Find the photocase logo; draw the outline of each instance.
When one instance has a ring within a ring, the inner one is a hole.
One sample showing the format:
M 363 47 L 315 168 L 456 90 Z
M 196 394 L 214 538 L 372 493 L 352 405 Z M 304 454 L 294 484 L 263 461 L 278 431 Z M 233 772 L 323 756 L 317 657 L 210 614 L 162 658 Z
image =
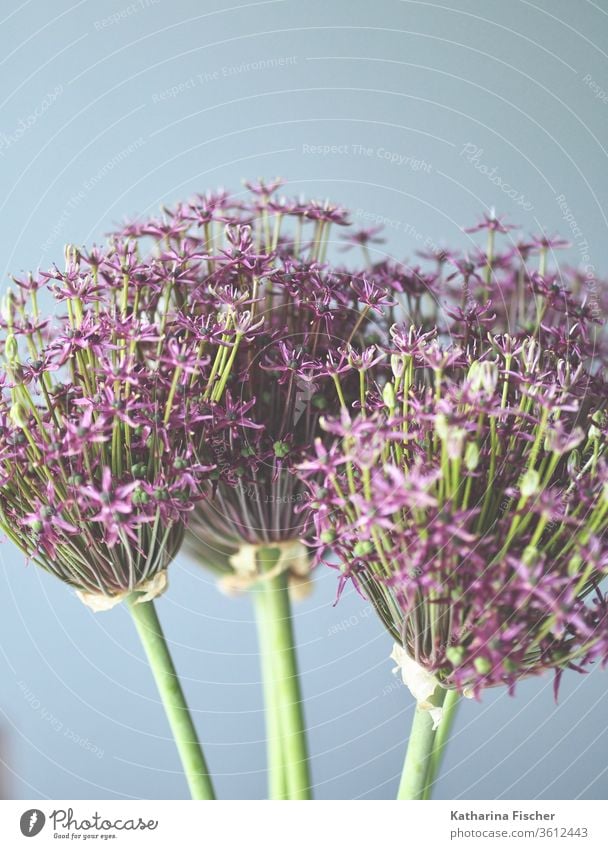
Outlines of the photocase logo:
M 40 809 L 30 809 L 23 813 L 20 820 L 20 828 L 23 835 L 27 837 L 32 837 L 38 835 L 45 825 L 45 815 Z

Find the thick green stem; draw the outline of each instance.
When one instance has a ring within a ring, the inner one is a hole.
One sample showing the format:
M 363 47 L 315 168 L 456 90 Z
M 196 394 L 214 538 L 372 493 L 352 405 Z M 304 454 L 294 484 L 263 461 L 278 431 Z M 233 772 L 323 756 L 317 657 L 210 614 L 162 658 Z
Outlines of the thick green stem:
M 424 798 L 429 800 L 432 795 L 434 782 L 436 781 L 450 736 L 457 710 L 460 700 L 458 691 L 454 690 L 447 690 L 444 700 L 442 720 L 435 734 L 433 746 L 427 776 L 427 780 Z
M 154 606 L 152 601 L 137 603 L 137 597 L 133 595 L 127 600 L 130 611 L 145 651 L 161 697 L 186 776 L 192 798 L 199 800 L 209 800 L 215 798 L 210 776 L 196 731 Z
M 268 590 L 262 582 L 252 591 L 252 595 L 256 617 L 264 698 L 267 744 L 268 796 L 275 801 L 287 799 L 287 786 L 281 739 L 281 728 L 279 706 L 276 690 L 276 677 L 272 657 L 272 637 L 269 621 L 267 598 Z
M 280 725 L 282 754 L 285 772 L 288 799 L 311 799 L 311 785 L 302 700 L 295 650 L 287 574 L 282 570 L 278 575 L 268 575 L 263 579 L 265 599 L 265 616 L 268 642 L 262 645 L 263 650 L 267 647 L 269 657 L 267 663 L 272 672 L 274 697 Z M 269 546 L 258 551 L 258 563 L 262 572 L 270 572 L 278 560 L 279 550 Z
M 397 799 L 402 800 L 420 800 L 424 798 L 427 782 L 427 777 L 436 733 L 433 729 L 433 720 L 428 710 L 422 710 L 416 706 L 405 759 Z M 446 690 L 440 689 L 439 694 L 435 697 L 434 702 L 438 707 L 442 704 Z

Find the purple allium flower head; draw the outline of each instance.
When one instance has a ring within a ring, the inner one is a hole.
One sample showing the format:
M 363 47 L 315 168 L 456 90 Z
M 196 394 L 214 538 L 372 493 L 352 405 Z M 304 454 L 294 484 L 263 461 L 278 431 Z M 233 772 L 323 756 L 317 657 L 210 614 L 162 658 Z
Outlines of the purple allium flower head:
M 490 333 L 458 340 L 462 348 L 443 343 L 422 328 L 395 327 L 384 359 L 365 371 L 351 358 L 365 385 L 358 407 L 344 403 L 341 416 L 324 424 L 334 440 L 329 446 L 319 440 L 299 469 L 310 484 L 318 561 L 332 551 L 340 570 L 339 591 L 349 579 L 370 599 L 387 629 L 412 658 L 434 675 L 443 686 L 478 694 L 484 687 L 505 684 L 512 690 L 520 678 L 553 669 L 558 679 L 564 669 L 584 669 L 594 661 L 608 662 L 608 600 L 601 583 L 608 574 L 608 429 L 605 408 L 608 386 L 603 377 L 584 368 L 579 354 L 572 349 L 569 357 L 539 344 L 537 337 L 519 335 L 518 340 Z
M 214 466 L 206 449 L 205 432 L 221 401 L 233 355 L 243 334 L 240 304 L 224 303 L 199 283 L 202 260 L 159 259 L 157 248 L 150 257 L 133 241 L 117 236 L 106 250 L 96 249 L 88 254 L 69 248 L 66 253 L 66 269 L 39 275 L 43 284 L 21 286 L 22 294 L 6 297 L 3 317 L 4 337 L 0 344 L 3 366 L 0 405 L 0 452 L 3 470 L 0 492 L 0 524 L 8 537 L 41 566 L 86 595 L 105 598 L 105 606 L 133 590 L 147 588 L 162 575 L 182 542 L 186 519 L 202 496 Z M 159 227 L 153 237 L 184 246 L 185 227 Z M 41 308 L 49 309 L 55 300 L 57 317 L 41 321 Z
M 207 488 L 208 497 L 197 504 L 188 529 L 187 546 L 228 574 L 233 570 L 228 559 L 240 549 L 265 545 L 294 546 L 304 538 L 310 511 L 308 488 L 294 470 L 322 432 L 320 416 L 339 412 L 340 404 L 335 384 L 350 402 L 357 400 L 360 381 L 347 358 L 358 357 L 366 368 L 385 354 L 362 343 L 373 332 L 384 333 L 384 308 L 393 302 L 391 289 L 384 277 L 360 268 L 347 268 L 326 260 L 332 225 L 347 226 L 347 211 L 328 202 L 288 204 L 273 195 L 279 184 L 250 185 L 254 198 L 240 203 L 234 222 L 205 245 L 211 258 L 210 277 L 215 293 L 232 285 L 237 293 L 247 293 L 247 312 L 254 334 L 244 329 L 236 354 L 227 349 L 226 358 L 231 360 L 231 373 L 222 403 L 213 408 L 208 427 L 208 454 L 215 468 Z M 301 545 L 297 550 L 298 570 L 302 568 Z M 245 229 L 237 223 L 244 217 L 249 222 Z M 345 382 L 339 377 L 344 370 L 350 373 Z

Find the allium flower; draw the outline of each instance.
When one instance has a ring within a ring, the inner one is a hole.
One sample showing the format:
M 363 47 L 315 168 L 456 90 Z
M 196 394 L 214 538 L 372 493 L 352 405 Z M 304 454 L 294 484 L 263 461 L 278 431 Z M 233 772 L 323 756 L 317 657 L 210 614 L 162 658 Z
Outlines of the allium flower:
M 423 342 L 417 355 L 397 349 L 391 353 L 392 372 L 382 362 L 376 366 L 365 409 L 356 418 L 333 421 L 329 429 L 339 437 L 329 467 L 324 457 L 310 457 L 302 474 L 322 474 L 322 480 L 312 485 L 312 496 L 324 507 L 316 516 L 317 540 L 338 555 L 342 579 L 351 579 L 369 597 L 394 639 L 444 687 L 479 694 L 484 687 L 505 683 L 512 691 L 520 678 L 553 669 L 557 682 L 564 668 L 582 669 L 594 660 L 608 661 L 608 604 L 600 583 L 608 573 L 608 490 L 607 425 L 604 409 L 607 387 L 602 377 L 588 373 L 576 360 L 557 360 L 552 350 L 542 350 L 534 337 L 522 339 L 516 350 L 505 349 L 502 338 L 490 335 L 482 350 L 476 343 L 463 350 L 444 349 L 443 365 L 427 368 L 437 357 L 437 342 Z
M 212 294 L 194 282 L 179 282 L 176 262 L 140 258 L 131 242 L 116 240 L 109 249 L 87 260 L 75 248 L 67 251 L 65 272 L 55 268 L 7 298 L 3 322 L 5 333 L 1 348 L 4 365 L 3 393 L 0 402 L 2 481 L 0 489 L 0 524 L 9 538 L 37 563 L 73 587 L 97 609 L 111 606 L 134 590 L 161 591 L 166 583 L 165 570 L 182 543 L 185 520 L 201 496 L 214 465 L 204 458 L 205 426 L 227 380 L 228 363 L 239 342 L 239 307 L 220 306 Z M 40 323 L 41 297 L 58 301 L 57 318 Z M 198 332 L 198 314 L 204 313 L 206 334 Z
M 308 552 L 301 544 L 309 510 L 307 489 L 294 470 L 321 431 L 319 417 L 340 409 L 334 383 L 341 367 L 352 373 L 343 390 L 351 400 L 358 397 L 359 385 L 347 360 L 351 342 L 361 343 L 377 322 L 383 324 L 382 309 L 392 301 L 385 278 L 374 279 L 365 271 L 334 267 L 324 260 L 332 222 L 345 225 L 346 212 L 328 204 L 300 202 L 285 215 L 285 203 L 272 197 L 279 184 L 249 186 L 255 197 L 232 208 L 229 201 L 220 213 L 227 226 L 224 240 L 219 232 L 205 247 L 213 256 L 212 280 L 215 293 L 233 291 L 234 297 L 245 296 L 254 335 L 244 332 L 231 366 L 224 402 L 213 410 L 208 427 L 208 459 L 215 466 L 207 497 L 197 505 L 189 526 L 187 546 L 221 571 L 225 588 L 250 588 L 260 575 L 236 555 L 240 548 L 250 556 L 256 547 L 279 545 L 283 554 L 282 567 L 290 572 L 291 588 L 302 587 L 309 570 Z

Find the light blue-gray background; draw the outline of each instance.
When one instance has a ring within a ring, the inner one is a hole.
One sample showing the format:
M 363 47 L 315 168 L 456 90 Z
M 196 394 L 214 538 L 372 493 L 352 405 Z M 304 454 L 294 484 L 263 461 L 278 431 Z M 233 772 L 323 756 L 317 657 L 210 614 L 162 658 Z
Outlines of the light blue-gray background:
M 564 202 L 578 229 L 570 260 L 578 263 L 586 240 L 593 265 L 608 271 L 604 201 L 608 180 L 605 154 L 608 90 L 608 3 L 586 0 L 448 0 L 444 2 L 277 0 L 236 5 L 178 0 L 29 1 L 2 5 L 0 77 L 0 268 L 5 275 L 61 260 L 64 242 L 91 243 L 125 215 L 156 211 L 159 205 L 220 184 L 238 191 L 242 177 L 284 175 L 295 192 L 337 199 L 365 215 L 389 217 L 389 250 L 409 256 L 426 240 L 467 245 L 460 228 L 492 205 L 528 230 L 570 231 L 562 216 Z M 7 797 L 98 798 L 180 798 L 187 793 L 155 690 L 125 610 L 93 615 L 62 585 L 42 575 L 5 544 L 0 575 L 0 728 Z M 391 677 L 390 641 L 361 599 L 351 592 L 334 608 L 335 576 L 321 574 L 313 596 L 298 608 L 297 628 L 317 791 L 319 798 L 392 798 L 413 707 L 410 695 Z M 558 707 L 554 707 L 549 678 L 522 684 L 515 699 L 498 690 L 462 708 L 438 793 L 442 798 L 603 798 L 608 785 L 607 674 L 598 669 L 588 676 L 566 675 Z M 158 603 L 222 797 L 255 798 L 264 796 L 263 727 L 252 614 L 247 600 L 229 600 L 217 592 L 210 579 L 181 557 L 172 570 L 172 590 Z M 307 152 L 310 145 L 337 145 L 338 152 L 324 156 Z M 424 168 L 390 162 L 393 155 L 421 160 Z M 474 163 L 461 153 L 467 144 L 479 149 Z M 523 198 L 519 205 L 506 194 L 505 184 Z

